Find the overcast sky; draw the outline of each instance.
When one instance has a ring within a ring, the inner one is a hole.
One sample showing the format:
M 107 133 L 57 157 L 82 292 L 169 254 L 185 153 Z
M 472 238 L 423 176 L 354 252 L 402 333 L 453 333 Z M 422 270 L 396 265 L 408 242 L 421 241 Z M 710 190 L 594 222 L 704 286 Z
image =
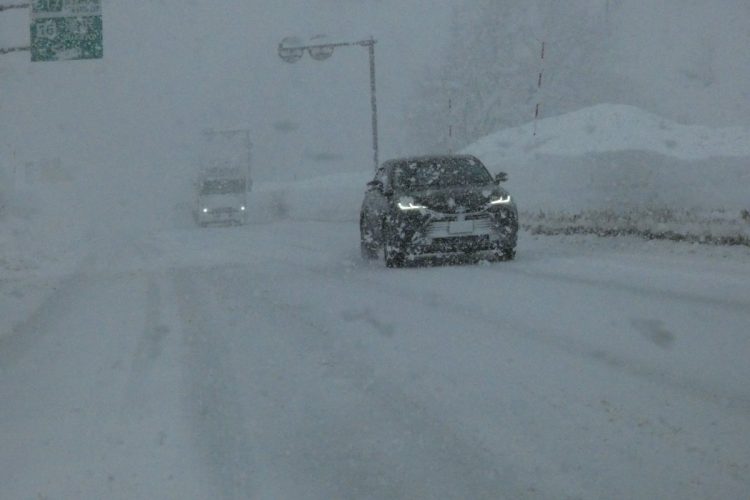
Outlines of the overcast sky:
M 60 157 L 67 163 L 118 164 L 135 172 L 156 165 L 177 175 L 189 174 L 202 129 L 246 127 L 252 132 L 257 179 L 281 179 L 371 167 L 369 79 L 367 52 L 363 47 L 341 49 L 323 64 L 306 57 L 294 66 L 281 61 L 276 54 L 277 43 L 286 35 L 306 37 L 321 33 L 346 40 L 376 37 L 382 157 L 397 154 L 402 148 L 401 109 L 413 90 L 413 80 L 446 43 L 451 0 L 374 1 L 231 0 L 220 4 L 199 0 L 163 0 L 148 2 L 104 2 L 104 61 L 29 64 L 27 54 L 4 56 L 0 77 L 4 82 L 0 104 L 6 114 L 1 121 L 0 154 L 18 162 Z M 5 13 L 0 20 L 0 43 L 7 45 L 28 39 L 28 12 Z

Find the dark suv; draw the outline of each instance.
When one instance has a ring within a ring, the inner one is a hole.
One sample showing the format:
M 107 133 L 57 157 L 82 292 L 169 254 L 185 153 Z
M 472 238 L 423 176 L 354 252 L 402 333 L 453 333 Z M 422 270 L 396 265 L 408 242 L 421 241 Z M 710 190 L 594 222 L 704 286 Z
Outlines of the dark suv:
M 479 159 L 468 155 L 451 155 L 447 156 L 425 156 L 390 160 L 381 165 L 373 180 L 369 182 L 361 210 L 360 221 L 361 247 L 363 258 L 375 259 L 382 247 L 387 267 L 396 267 L 419 257 L 438 257 L 475 256 L 500 260 L 512 259 L 515 255 L 518 224 L 517 209 L 510 195 L 499 184 L 507 179 L 507 174 L 499 173 L 494 179 Z

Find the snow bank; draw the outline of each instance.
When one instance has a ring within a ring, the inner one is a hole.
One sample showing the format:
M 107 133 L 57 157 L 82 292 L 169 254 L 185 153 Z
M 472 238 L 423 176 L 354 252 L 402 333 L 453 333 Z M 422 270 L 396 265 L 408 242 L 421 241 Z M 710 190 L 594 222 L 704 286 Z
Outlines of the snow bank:
M 12 279 L 16 274 L 25 276 L 40 271 L 42 275 L 46 275 L 54 269 L 61 271 L 70 267 L 70 259 L 83 237 L 85 228 L 83 222 L 78 220 L 75 201 L 68 198 L 67 193 L 52 186 L 37 187 L 33 189 L 18 188 L 14 190 L 5 189 L 2 195 L 0 214 L 0 280 Z
M 78 218 L 80 213 L 78 201 L 72 196 L 69 187 L 61 184 L 25 186 L 14 186 L 8 181 L 0 193 L 0 337 L 12 331 L 14 327 L 27 318 L 56 288 L 55 283 L 73 271 L 86 253 L 77 250 L 84 244 L 85 226 Z
M 572 231 L 610 233 L 622 232 L 647 236 L 672 235 L 700 241 L 731 242 L 750 241 L 750 223 L 746 212 L 750 207 L 750 128 L 739 127 L 716 129 L 678 124 L 630 106 L 618 105 L 599 105 L 565 115 L 538 121 L 536 137 L 533 122 L 521 127 L 503 130 L 479 140 L 464 151 L 480 157 L 492 171 L 506 171 L 511 175 L 508 187 L 516 196 L 526 224 L 542 231 Z
M 564 156 L 579 156 L 594 153 L 609 153 L 617 151 L 647 151 L 682 160 L 702 160 L 714 157 L 750 157 L 750 128 L 744 127 L 721 128 L 717 129 L 700 126 L 681 125 L 632 106 L 609 104 L 601 104 L 556 117 L 540 120 L 537 124 L 537 135 L 533 136 L 534 124 L 530 123 L 520 127 L 503 130 L 481 139 L 466 149 L 476 155 L 489 156 L 502 162 L 525 162 L 537 155 Z

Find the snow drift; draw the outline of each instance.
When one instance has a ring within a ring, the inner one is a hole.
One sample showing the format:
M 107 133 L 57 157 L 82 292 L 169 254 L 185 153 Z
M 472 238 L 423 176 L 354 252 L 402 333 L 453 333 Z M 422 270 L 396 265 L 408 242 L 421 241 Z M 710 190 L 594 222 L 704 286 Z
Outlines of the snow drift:
M 634 107 L 621 105 L 598 105 L 561 116 L 545 119 L 535 124 L 503 130 L 479 140 L 463 151 L 480 157 L 492 171 L 507 171 L 510 175 L 509 189 L 515 194 L 522 210 L 524 225 L 541 232 L 590 232 L 602 234 L 640 234 L 644 236 L 744 244 L 750 243 L 750 222 L 747 211 L 750 207 L 750 129 L 745 127 L 719 128 L 680 125 Z

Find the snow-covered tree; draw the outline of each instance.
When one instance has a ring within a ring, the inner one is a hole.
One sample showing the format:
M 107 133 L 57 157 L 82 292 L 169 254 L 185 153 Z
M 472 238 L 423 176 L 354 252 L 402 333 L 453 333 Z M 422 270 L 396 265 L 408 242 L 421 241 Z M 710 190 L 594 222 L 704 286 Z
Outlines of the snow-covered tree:
M 727 0 L 717 3 L 687 2 L 683 0 L 566 0 L 462 0 L 454 13 L 452 31 L 442 59 L 427 73 L 411 103 L 409 123 L 415 146 L 424 150 L 457 150 L 487 133 L 533 120 L 536 103 L 541 103 L 541 117 L 549 117 L 599 103 L 616 103 L 633 105 L 679 122 L 716 126 L 747 125 L 750 114 L 750 56 L 745 49 L 749 41 L 750 4 L 744 0 Z M 541 43 L 545 41 L 545 60 L 541 63 Z M 448 129 L 452 123 L 453 141 L 448 140 Z M 542 86 L 537 85 L 542 70 Z M 449 98 L 453 109 L 447 111 Z
M 421 84 L 410 116 L 417 140 L 430 149 L 450 149 L 460 147 L 480 136 L 502 127 L 520 124 L 532 118 L 537 102 L 541 102 L 546 113 L 561 113 L 595 101 L 608 85 L 604 85 L 605 75 L 599 67 L 607 47 L 608 16 L 614 7 L 611 0 L 572 0 L 568 3 L 549 0 L 466 0 L 454 12 L 452 30 L 444 61 Z M 453 143 L 448 145 L 447 132 L 452 123 Z M 545 60 L 541 58 L 543 41 L 545 45 Z M 539 74 L 543 70 L 542 85 L 539 87 Z M 448 108 L 449 99 L 452 103 L 450 114 Z

